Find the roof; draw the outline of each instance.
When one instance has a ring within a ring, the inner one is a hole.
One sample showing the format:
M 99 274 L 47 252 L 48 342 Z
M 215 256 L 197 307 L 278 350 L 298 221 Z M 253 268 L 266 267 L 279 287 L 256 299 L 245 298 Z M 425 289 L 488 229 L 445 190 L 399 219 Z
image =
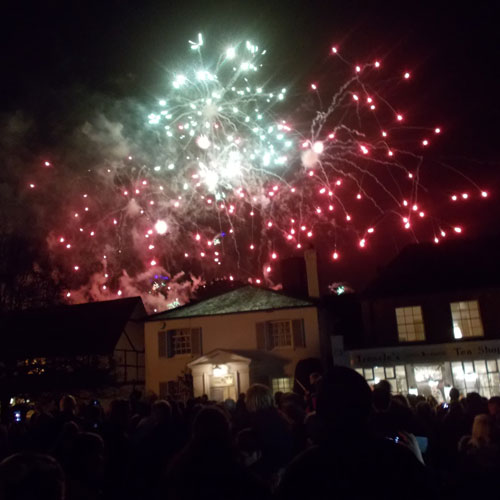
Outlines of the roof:
M 290 297 L 274 291 L 248 285 L 205 300 L 153 315 L 148 318 L 148 321 L 155 321 L 186 318 L 204 316 L 210 316 L 240 313 L 304 307 L 309 307 L 314 306 L 313 302 L 306 300 Z
M 452 290 L 476 289 L 500 286 L 500 235 L 476 240 L 450 240 L 437 245 L 429 243 L 406 246 L 402 251 L 380 274 L 367 288 L 363 294 L 364 297 L 376 297 L 425 294 Z
M 112 353 L 128 321 L 146 315 L 140 296 L 108 301 L 74 305 L 65 305 L 43 309 L 16 311 L 0 315 L 0 358 L 21 359 L 29 357 L 48 357 L 93 354 L 105 355 Z

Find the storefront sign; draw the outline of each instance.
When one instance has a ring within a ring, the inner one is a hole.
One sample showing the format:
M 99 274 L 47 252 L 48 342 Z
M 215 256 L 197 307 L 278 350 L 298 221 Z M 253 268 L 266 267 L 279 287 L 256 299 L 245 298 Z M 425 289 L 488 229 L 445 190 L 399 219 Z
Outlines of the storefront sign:
M 455 361 L 471 359 L 485 359 L 500 358 L 500 340 L 493 340 L 489 341 L 481 341 L 463 342 L 429 345 L 380 348 L 348 351 L 351 367 L 366 367 L 380 365 L 390 365 L 412 363 L 428 363 L 446 361 Z

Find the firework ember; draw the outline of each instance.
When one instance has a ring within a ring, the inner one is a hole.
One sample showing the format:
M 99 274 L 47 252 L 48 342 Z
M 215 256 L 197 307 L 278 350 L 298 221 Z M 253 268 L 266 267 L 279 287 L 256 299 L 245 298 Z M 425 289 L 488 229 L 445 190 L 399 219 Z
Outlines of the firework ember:
M 318 103 L 319 111 L 311 110 L 310 127 L 303 129 L 288 117 L 294 116 L 286 102 L 287 88 L 267 88 L 265 69 L 266 50 L 249 41 L 224 48 L 215 58 L 205 57 L 206 43 L 201 33 L 188 49 L 191 62 L 173 74 L 155 108 L 145 115 L 140 139 L 134 138 L 134 153 L 103 166 L 89 166 L 88 178 L 70 189 L 60 205 L 66 208 L 48 237 L 49 247 L 62 280 L 67 286 L 67 300 L 80 301 L 141 294 L 151 311 L 181 304 L 201 281 L 221 277 L 276 285 L 275 261 L 313 244 L 324 247 L 333 262 L 349 251 L 367 252 L 371 241 L 388 230 L 402 230 L 437 243 L 446 235 L 466 231 L 454 221 L 447 224 L 436 217 L 421 195 L 420 180 L 425 153 L 444 131 L 433 122 L 427 129 L 410 126 L 411 116 L 388 101 L 378 90 L 378 82 L 387 79 L 386 69 L 380 60 L 361 64 L 348 64 L 337 46 L 330 50 L 331 63 L 351 72 L 336 92 L 323 91 L 320 80 L 310 85 L 308 91 Z M 445 195 L 453 201 L 488 197 L 488 193 L 476 186 L 475 193 Z M 411 85 L 412 74 L 405 70 L 396 77 L 397 85 Z M 38 190 L 34 182 L 27 185 L 35 194 Z M 320 104 L 326 95 L 328 106 Z M 45 166 L 57 167 L 46 161 Z

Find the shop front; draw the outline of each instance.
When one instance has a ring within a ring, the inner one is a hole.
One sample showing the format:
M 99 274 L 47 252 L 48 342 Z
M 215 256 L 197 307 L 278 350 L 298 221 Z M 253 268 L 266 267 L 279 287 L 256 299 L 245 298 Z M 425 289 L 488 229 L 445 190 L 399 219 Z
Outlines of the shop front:
M 384 379 L 390 382 L 394 393 L 409 394 L 419 394 L 425 396 L 434 396 L 438 402 L 448 401 L 450 389 L 455 386 L 463 395 L 469 392 L 477 392 L 487 398 L 500 395 L 500 339 L 489 341 L 475 341 L 428 345 L 421 345 L 346 351 L 336 360 L 334 351 L 334 360 L 341 364 L 348 364 L 364 377 L 372 386 Z

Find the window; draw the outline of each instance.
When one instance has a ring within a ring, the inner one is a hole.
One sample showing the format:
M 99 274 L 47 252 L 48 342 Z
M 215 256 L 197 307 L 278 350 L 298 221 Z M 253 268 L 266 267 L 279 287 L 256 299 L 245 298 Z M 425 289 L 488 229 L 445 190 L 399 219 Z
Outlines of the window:
M 396 315 L 398 332 L 399 342 L 412 342 L 425 340 L 424 323 L 423 324 L 422 310 L 420 306 L 412 306 L 410 307 L 406 307 L 396 308 Z
M 479 305 L 477 300 L 472 301 L 454 302 L 450 304 L 453 324 L 453 333 L 455 339 L 460 339 L 464 337 L 469 337 L 484 336 L 483 328 L 479 310 Z
M 283 378 L 273 378 L 272 381 L 272 390 L 274 395 L 276 392 L 280 392 L 287 393 L 292 392 L 293 388 L 293 378 L 285 377 Z
M 499 370 L 500 364 L 500 360 L 477 360 L 466 362 L 452 362 L 453 385 L 463 394 L 470 392 L 477 392 L 483 396 L 488 398 L 500 395 L 500 375 Z
M 180 329 L 172 332 L 172 355 L 191 354 L 191 333 L 190 329 Z
M 271 350 L 275 348 L 280 348 L 287 347 L 295 349 L 306 347 L 304 319 L 294 319 L 292 320 L 279 320 L 256 323 L 257 345 L 257 349 L 262 350 Z
M 391 384 L 392 392 L 400 394 L 407 394 L 408 390 L 406 371 L 404 365 L 397 365 L 395 366 L 391 366 L 367 368 L 357 368 L 356 371 L 366 379 L 370 386 L 374 386 L 381 380 L 386 380 Z
M 292 346 L 292 334 L 291 323 L 288 319 L 287 321 L 273 321 L 269 323 L 268 328 L 271 344 L 275 347 L 287 347 Z
M 184 328 L 158 332 L 159 353 L 159 357 L 172 357 L 178 355 L 201 355 L 202 351 L 202 347 L 201 343 L 202 339 L 201 334 L 201 328 Z

